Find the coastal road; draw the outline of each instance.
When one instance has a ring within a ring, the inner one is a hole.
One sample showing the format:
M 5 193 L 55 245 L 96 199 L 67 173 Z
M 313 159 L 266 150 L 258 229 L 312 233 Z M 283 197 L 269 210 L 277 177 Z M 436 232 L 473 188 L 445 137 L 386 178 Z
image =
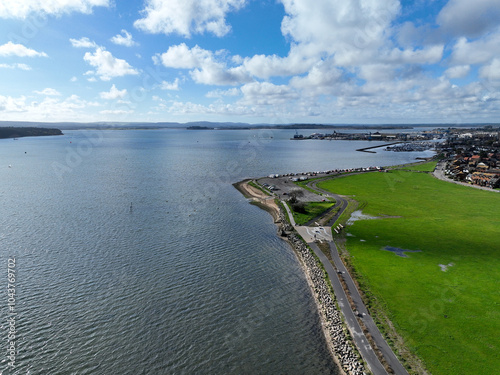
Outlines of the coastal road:
M 325 255 L 313 241 L 308 243 L 322 263 L 331 281 L 333 289 L 343 316 L 344 315 L 345 321 L 359 351 L 366 363 L 370 371 L 375 375 L 387 375 L 387 372 L 379 360 L 376 354 L 370 345 L 359 324 L 350 305 L 344 290 L 339 279 L 339 275 L 335 271 L 331 263 Z
M 386 361 L 396 374 L 408 374 L 407 370 L 402 365 L 378 329 L 373 319 L 369 314 L 363 302 L 358 289 L 355 285 L 353 280 L 344 265 L 339 256 L 337 248 L 333 241 L 329 242 L 330 248 L 330 254 L 339 273 L 337 273 L 338 278 L 342 277 L 347 286 L 349 294 L 356 308 L 357 312 L 361 315 L 361 319 L 369 332 L 378 348 L 382 353 Z M 351 310 L 349 305 L 349 310 Z
M 339 195 L 338 195 L 317 187 L 317 183 L 322 181 L 323 179 L 317 180 L 312 181 L 307 185 L 311 188 L 322 193 L 325 196 L 332 197 L 336 202 L 332 209 L 334 209 L 338 207 L 338 211 L 335 216 L 334 215 L 326 225 L 332 226 L 335 222 L 345 210 L 347 208 L 348 204 L 347 200 Z M 328 212 L 324 213 L 327 214 Z
M 339 256 L 338 250 L 333 240 L 329 241 L 330 253 L 335 267 L 338 272 L 336 272 L 328 258 L 323 254 L 315 243 L 306 240 L 323 264 L 327 271 L 339 303 L 340 308 L 346 319 L 348 326 L 361 354 L 367 363 L 370 369 L 375 375 L 387 373 L 373 350 L 369 344 L 358 322 L 345 293 L 340 278 L 345 282 L 349 294 L 357 312 L 376 345 L 395 374 L 408 375 L 408 372 L 400 362 L 382 335 L 372 318 L 369 314 L 358 290 L 350 274 L 345 267 Z M 346 199 L 338 195 L 317 187 L 318 180 L 310 182 L 309 186 L 314 189 L 334 198 L 338 204 L 339 210 L 335 216 L 329 223 L 331 226 L 345 210 L 348 203 Z

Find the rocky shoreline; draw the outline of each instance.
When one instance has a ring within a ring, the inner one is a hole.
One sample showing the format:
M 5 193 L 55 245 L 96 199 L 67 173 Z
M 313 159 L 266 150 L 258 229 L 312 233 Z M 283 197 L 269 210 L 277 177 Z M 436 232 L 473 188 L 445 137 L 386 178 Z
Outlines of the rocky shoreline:
M 273 217 L 278 229 L 278 235 L 289 243 L 297 255 L 302 265 L 308 282 L 312 290 L 321 319 L 323 331 L 330 351 L 342 374 L 361 375 L 369 373 L 366 369 L 357 350 L 351 340 L 336 304 L 335 298 L 330 285 L 328 285 L 325 272 L 311 250 L 306 244 L 296 233 L 293 228 L 288 222 L 282 209 L 270 198 L 248 184 L 248 180 L 233 185 L 244 195 L 261 204 L 263 209 L 267 210 Z
M 287 223 L 283 212 L 280 212 L 278 224 L 278 233 L 281 237 L 285 237 L 295 251 L 304 266 L 307 277 L 314 294 L 321 317 L 323 329 L 325 335 L 329 346 L 337 363 L 341 368 L 345 374 L 356 375 L 361 375 L 367 373 L 358 353 L 351 341 L 347 333 L 335 300 L 331 288 L 327 283 L 325 272 L 320 266 L 309 247 L 295 234 L 291 225 Z

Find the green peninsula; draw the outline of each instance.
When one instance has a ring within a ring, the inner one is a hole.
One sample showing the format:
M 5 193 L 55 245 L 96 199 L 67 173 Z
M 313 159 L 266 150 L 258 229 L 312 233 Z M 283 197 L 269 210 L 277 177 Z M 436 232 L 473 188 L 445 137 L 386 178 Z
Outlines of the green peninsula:
M 60 129 L 50 128 L 28 127 L 0 127 L 0 139 L 11 138 L 29 137 L 36 136 L 43 136 L 64 135 Z

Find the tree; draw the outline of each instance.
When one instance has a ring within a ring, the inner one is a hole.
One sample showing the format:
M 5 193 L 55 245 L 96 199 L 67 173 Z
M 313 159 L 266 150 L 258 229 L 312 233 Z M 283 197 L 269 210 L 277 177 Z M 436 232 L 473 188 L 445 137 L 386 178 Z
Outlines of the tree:
M 299 201 L 298 197 L 299 198 L 304 196 L 304 191 L 300 188 L 294 188 L 289 191 L 289 195 L 290 197 L 289 202 L 293 204 L 298 202 Z

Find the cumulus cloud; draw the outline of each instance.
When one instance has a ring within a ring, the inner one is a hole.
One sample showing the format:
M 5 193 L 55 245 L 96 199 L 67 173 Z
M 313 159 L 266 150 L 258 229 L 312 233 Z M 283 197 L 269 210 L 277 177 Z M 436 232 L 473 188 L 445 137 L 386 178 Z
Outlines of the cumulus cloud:
M 241 83 L 250 82 L 251 78 L 245 68 L 241 66 L 235 67 L 228 67 L 225 62 L 217 60 L 217 53 L 203 49 L 196 45 L 196 46 L 190 49 L 185 43 L 171 47 L 164 54 L 154 56 L 154 61 L 168 68 L 187 69 L 191 69 L 190 74 L 193 80 L 198 83 L 210 85 L 235 85 Z
M 179 78 L 177 78 L 172 82 L 162 81 L 160 88 L 163 90 L 170 90 L 175 91 L 179 90 Z
M 445 76 L 446 76 L 451 79 L 463 78 L 467 76 L 469 74 L 470 70 L 470 66 L 468 65 L 460 65 L 458 66 L 454 66 L 450 68 L 445 71 Z
M 9 69 L 18 69 L 27 71 L 31 70 L 31 67 L 29 65 L 21 63 L 7 64 L 2 64 L 4 63 L 0 64 L 0 68 Z
M 83 37 L 79 39 L 76 39 L 70 38 L 70 41 L 73 47 L 78 48 L 94 48 L 98 47 L 96 43 L 88 38 L 87 37 Z
M 306 76 L 298 76 L 291 78 L 290 85 L 295 88 L 300 89 L 310 94 L 330 94 L 337 91 L 339 85 L 344 81 L 343 72 L 332 64 L 331 61 L 320 61 L 310 70 Z
M 99 96 L 103 99 L 109 100 L 113 99 L 124 98 L 127 94 L 127 89 L 119 90 L 116 88 L 115 84 L 113 84 L 109 92 L 101 92 Z
M 485 37 L 471 41 L 464 37 L 459 38 L 453 47 L 451 59 L 454 64 L 461 64 L 465 65 L 470 64 L 480 64 L 489 62 L 498 55 L 498 51 L 500 51 L 500 32 L 492 33 Z
M 30 57 L 47 57 L 47 54 L 43 52 L 38 52 L 32 49 L 28 48 L 21 44 L 17 44 L 10 41 L 0 46 L 0 56 L 7 56 Z
M 393 62 L 399 64 L 433 64 L 438 62 L 442 59 L 444 47 L 444 45 L 437 45 L 419 49 L 406 49 L 402 50 L 398 48 L 395 48 L 389 53 L 387 55 L 382 57 L 382 61 Z
M 138 71 L 128 64 L 125 60 L 116 58 L 112 54 L 101 47 L 98 47 L 94 53 L 87 52 L 84 56 L 84 60 L 97 69 L 95 72 L 91 72 L 90 74 L 97 74 L 101 80 L 108 81 L 113 78 L 128 75 L 137 75 Z
M 450 0 L 442 9 L 437 18 L 438 24 L 443 27 L 445 31 L 449 32 L 457 36 L 474 37 L 480 36 L 493 29 L 497 28 L 500 23 L 500 5 L 498 0 L 477 0 L 473 1 L 467 0 Z
M 133 114 L 134 112 L 134 110 L 126 110 L 117 109 L 113 110 L 103 110 L 99 112 L 100 114 L 107 115 L 126 115 Z
M 243 97 L 240 102 L 249 105 L 265 106 L 270 105 L 284 104 L 291 100 L 299 98 L 297 92 L 288 86 L 286 85 L 277 85 L 267 82 L 252 82 L 242 86 L 241 90 Z
M 52 88 L 45 88 L 45 89 L 41 91 L 36 91 L 35 89 L 34 93 L 41 95 L 50 96 L 60 96 L 61 94 L 56 90 Z
M 241 92 L 239 88 L 230 88 L 232 89 L 225 90 L 221 90 L 219 89 L 208 92 L 205 96 L 208 98 L 220 98 L 228 96 L 228 97 L 241 95 Z
M 16 1 L 5 0 L 0 3 L 0 18 L 18 18 L 23 19 L 33 13 L 37 13 L 51 15 L 56 15 L 56 16 L 73 12 L 91 13 L 93 7 L 100 6 L 108 7 L 110 2 L 109 0 L 48 0 L 14 0 Z
M 500 80 L 500 58 L 496 58 L 491 62 L 492 63 L 482 67 L 480 70 L 480 76 L 489 80 Z
M 265 56 L 267 55 L 254 55 L 252 58 L 244 58 L 243 65 L 249 73 L 259 78 L 267 79 L 273 76 L 287 76 L 301 74 L 308 71 L 318 60 L 318 56 L 310 56 L 299 47 L 293 45 L 287 57 L 282 57 L 275 55 Z
M 134 41 L 133 42 L 132 36 L 130 33 L 123 29 L 122 29 L 120 34 L 118 34 L 110 39 L 115 44 L 124 46 L 129 47 L 131 47 L 139 44 Z
M 34 121 L 67 121 L 68 119 L 77 117 L 92 120 L 91 110 L 91 109 L 100 105 L 98 103 L 87 101 L 75 95 L 71 95 L 63 99 L 56 96 L 46 96 L 42 101 L 36 100 L 30 100 L 25 96 L 16 97 L 0 95 L 0 112 L 5 120 L 14 120 L 19 119 L 19 113 L 22 113 L 23 119 Z
M 168 1 L 158 0 L 147 0 L 145 9 L 141 12 L 144 18 L 135 21 L 134 26 L 139 29 L 151 33 L 159 33 L 170 34 L 175 33 L 189 38 L 193 33 L 198 34 L 202 34 L 208 32 L 220 37 L 227 34 L 230 30 L 230 26 L 226 24 L 225 18 L 227 13 L 237 11 L 247 4 L 247 0 L 172 0 Z
M 164 53 L 160 55 L 156 55 L 155 60 L 157 63 L 159 62 L 165 66 L 171 68 L 190 69 L 203 66 L 203 64 L 213 62 L 213 54 L 212 52 L 201 48 L 197 45 L 191 49 L 184 43 L 169 47 L 169 49 Z
M 286 14 L 282 22 L 282 32 L 296 42 L 308 47 L 306 52 L 316 55 L 322 53 L 345 55 L 365 49 L 376 49 L 382 45 L 386 37 L 385 33 L 389 29 L 391 22 L 399 12 L 400 8 L 399 1 L 395 0 L 380 1 L 376 0 L 371 1 L 337 0 L 317 0 L 312 7 L 309 0 L 282 0 Z

